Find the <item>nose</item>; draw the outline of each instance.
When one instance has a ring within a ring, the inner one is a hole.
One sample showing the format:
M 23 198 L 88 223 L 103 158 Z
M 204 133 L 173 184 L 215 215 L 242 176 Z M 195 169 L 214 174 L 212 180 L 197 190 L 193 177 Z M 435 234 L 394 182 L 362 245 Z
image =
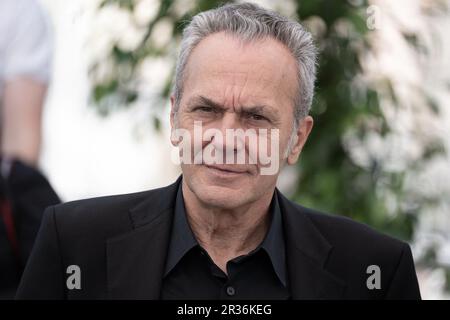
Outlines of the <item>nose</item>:
M 221 137 L 214 136 L 211 141 L 211 144 L 213 144 L 215 150 L 220 153 L 224 157 L 223 161 L 229 163 L 230 159 L 233 159 L 233 164 L 238 153 L 244 152 L 245 148 L 245 142 L 239 136 L 234 134 L 236 131 L 234 130 L 243 130 L 237 113 L 233 112 L 225 112 L 219 123 L 217 128 L 221 133 Z

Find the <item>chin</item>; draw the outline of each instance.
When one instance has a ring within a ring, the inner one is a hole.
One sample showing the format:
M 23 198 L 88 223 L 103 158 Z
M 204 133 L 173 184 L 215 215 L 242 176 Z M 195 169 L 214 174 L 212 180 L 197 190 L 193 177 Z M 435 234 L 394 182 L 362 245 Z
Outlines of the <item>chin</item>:
M 198 199 L 205 204 L 209 206 L 226 209 L 233 209 L 244 205 L 249 202 L 245 194 L 240 190 L 235 190 L 228 188 L 224 187 L 212 186 L 203 186 L 193 190 Z

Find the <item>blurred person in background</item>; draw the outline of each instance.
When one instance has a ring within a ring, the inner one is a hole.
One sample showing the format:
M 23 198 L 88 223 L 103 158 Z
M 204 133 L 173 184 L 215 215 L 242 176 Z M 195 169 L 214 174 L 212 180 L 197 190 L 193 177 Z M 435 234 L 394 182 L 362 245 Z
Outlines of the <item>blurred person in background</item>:
M 42 216 L 43 209 L 49 205 L 58 203 L 59 199 L 44 176 L 36 168 L 39 160 L 41 141 L 41 121 L 44 102 L 51 71 L 52 46 L 50 26 L 45 14 L 36 0 L 0 0 L 0 161 L 1 165 L 0 190 L 0 298 L 9 298 L 13 297 L 25 264 L 32 247 Z

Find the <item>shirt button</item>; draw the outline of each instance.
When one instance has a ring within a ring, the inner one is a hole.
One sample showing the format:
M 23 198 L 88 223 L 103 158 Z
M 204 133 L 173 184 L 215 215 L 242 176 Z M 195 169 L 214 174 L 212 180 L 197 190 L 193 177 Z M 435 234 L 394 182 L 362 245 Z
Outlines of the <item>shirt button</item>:
M 230 296 L 234 296 L 235 294 L 235 290 L 232 286 L 228 286 L 226 289 L 226 293 Z

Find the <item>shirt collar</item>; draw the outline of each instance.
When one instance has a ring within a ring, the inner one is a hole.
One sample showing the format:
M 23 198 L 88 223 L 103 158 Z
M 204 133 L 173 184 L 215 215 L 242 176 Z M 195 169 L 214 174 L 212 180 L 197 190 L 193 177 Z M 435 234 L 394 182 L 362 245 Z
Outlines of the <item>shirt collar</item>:
M 177 192 L 174 217 L 170 242 L 164 277 L 173 269 L 189 250 L 198 245 L 198 243 L 194 236 L 187 220 L 186 213 L 182 191 L 182 183 L 180 183 Z M 269 229 L 262 243 L 252 252 L 256 252 L 260 249 L 264 249 L 268 255 L 271 261 L 276 274 L 285 287 L 287 280 L 285 245 L 282 221 L 282 217 L 276 193 L 274 193 L 270 207 L 271 221 Z
M 177 193 L 175 207 L 174 217 L 168 254 L 164 276 L 166 276 L 176 265 L 187 252 L 198 244 L 197 240 L 195 238 L 187 220 L 185 207 L 182 192 L 182 183 L 180 182 Z
M 285 245 L 283 229 L 282 216 L 277 197 L 276 192 L 274 192 L 270 208 L 270 212 L 272 219 L 269 229 L 263 241 L 260 246 L 262 248 L 266 251 L 270 258 L 275 271 L 278 277 L 286 288 L 286 277 L 287 279 Z

